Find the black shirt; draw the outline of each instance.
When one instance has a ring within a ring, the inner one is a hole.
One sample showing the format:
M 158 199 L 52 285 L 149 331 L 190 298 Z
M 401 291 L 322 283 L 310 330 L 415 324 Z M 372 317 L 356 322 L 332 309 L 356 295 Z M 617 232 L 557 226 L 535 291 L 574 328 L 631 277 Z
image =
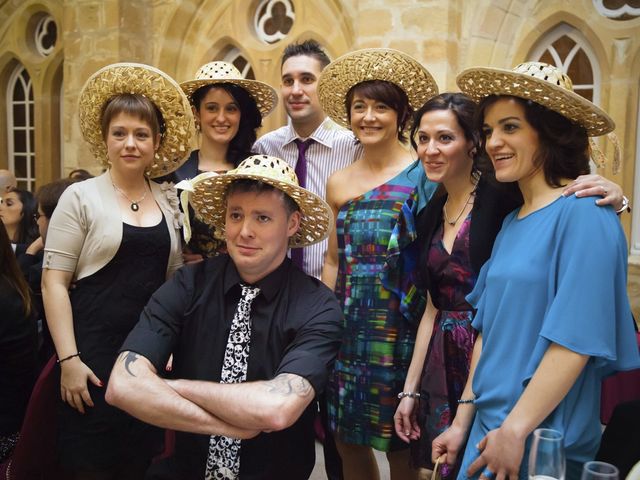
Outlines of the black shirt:
M 143 312 L 140 320 L 123 345 L 122 351 L 129 350 L 144 356 L 161 372 L 173 351 L 173 372 L 176 378 L 219 381 L 229 330 L 240 297 L 242 281 L 229 255 L 222 255 L 181 269 L 153 295 Z M 251 308 L 252 334 L 246 381 L 269 380 L 281 373 L 292 373 L 307 378 L 317 394 L 322 392 L 341 340 L 342 314 L 334 294 L 319 281 L 305 274 L 286 258 L 277 269 L 255 284 L 261 289 Z M 241 442 L 241 478 L 261 479 L 282 478 L 307 478 L 314 466 L 313 401 L 300 419 L 288 429 L 278 432 L 260 434 L 256 438 Z M 203 477 L 208 452 L 209 436 L 177 432 L 176 440 L 176 461 L 185 472 Z

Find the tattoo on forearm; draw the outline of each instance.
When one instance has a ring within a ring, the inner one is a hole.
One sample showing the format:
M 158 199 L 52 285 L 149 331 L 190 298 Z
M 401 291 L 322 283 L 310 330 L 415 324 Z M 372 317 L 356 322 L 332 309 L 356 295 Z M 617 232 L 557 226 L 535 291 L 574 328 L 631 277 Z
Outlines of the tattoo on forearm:
M 131 376 L 136 377 L 136 376 L 130 369 L 130 365 L 135 362 L 138 358 L 138 354 L 137 354 L 133 352 L 124 352 L 122 355 L 122 361 L 124 362 L 124 366 L 126 370 Z
M 267 386 L 269 392 L 284 396 L 295 395 L 302 397 L 305 397 L 313 393 L 313 389 L 310 383 L 304 378 L 297 375 L 285 373 L 286 374 L 281 374 L 271 380 L 266 382 Z

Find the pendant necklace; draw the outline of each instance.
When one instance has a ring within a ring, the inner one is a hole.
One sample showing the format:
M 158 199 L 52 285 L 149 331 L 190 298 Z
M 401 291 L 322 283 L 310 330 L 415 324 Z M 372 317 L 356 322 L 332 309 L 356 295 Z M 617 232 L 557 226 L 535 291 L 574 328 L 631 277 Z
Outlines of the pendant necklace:
M 135 201 L 130 199 L 121 189 L 112 182 L 113 187 L 127 200 L 131 203 L 130 208 L 133 212 L 137 212 L 140 208 L 139 204 L 146 198 L 147 192 L 146 187 L 144 193 L 141 198 Z
M 443 209 L 443 214 L 445 222 L 452 226 L 455 225 L 463 213 L 466 207 L 469 203 L 471 198 L 475 191 L 475 187 L 469 194 L 466 200 L 458 214 L 452 221 L 448 217 L 446 209 L 450 197 L 448 196 Z

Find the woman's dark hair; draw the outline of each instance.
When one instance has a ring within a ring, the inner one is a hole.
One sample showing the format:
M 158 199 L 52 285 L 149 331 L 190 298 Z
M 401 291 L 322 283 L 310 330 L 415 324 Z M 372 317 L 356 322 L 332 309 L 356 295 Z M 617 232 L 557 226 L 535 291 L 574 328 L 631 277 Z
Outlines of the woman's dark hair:
M 231 95 L 238 104 L 241 114 L 240 119 L 239 130 L 230 143 L 227 151 L 226 160 L 231 163 L 236 167 L 246 158 L 252 154 L 251 149 L 257 138 L 256 131 L 262 124 L 262 116 L 253 97 L 243 87 L 228 83 L 218 83 L 211 85 L 207 85 L 196 90 L 191 96 L 191 100 L 192 104 L 198 113 L 200 112 L 201 102 L 209 91 L 214 88 L 218 88 L 222 89 Z
M 11 243 L 5 228 L 0 228 L 0 274 L 18 293 L 22 299 L 25 316 L 29 316 L 31 312 L 31 297 L 29 287 L 18 264 L 17 260 L 12 248 Z
M 69 179 L 77 180 L 78 181 L 82 181 L 87 179 L 94 178 L 95 177 L 91 173 L 84 169 L 78 168 L 80 169 L 75 169 L 70 172 L 68 176 Z
M 76 180 L 71 178 L 65 178 L 46 184 L 39 188 L 36 196 L 37 204 L 48 219 L 50 219 L 56 207 L 60 197 L 66 188 L 70 185 L 76 182 Z
M 400 87 L 390 82 L 379 80 L 372 80 L 359 83 L 352 87 L 347 93 L 345 100 L 345 104 L 348 121 L 351 121 L 350 109 L 356 92 L 365 98 L 383 102 L 397 113 L 398 123 L 398 132 L 397 136 L 399 141 L 404 142 L 407 140 L 404 130 L 413 110 L 406 94 Z
M 417 145 L 415 139 L 418 130 L 423 116 L 427 113 L 432 111 L 447 110 L 452 112 L 456 118 L 458 125 L 463 131 L 466 140 L 473 143 L 471 154 L 479 148 L 480 135 L 474 125 L 476 110 L 476 104 L 469 97 L 462 93 L 443 93 L 430 98 L 414 115 L 410 135 L 411 144 L 417 152 Z M 474 169 L 475 167 L 475 155 L 471 155 L 474 160 Z
M 103 139 L 106 141 L 109 125 L 113 118 L 119 114 L 124 113 L 138 118 L 150 126 L 154 139 L 154 144 L 156 135 L 164 133 L 164 122 L 161 114 L 154 103 L 146 97 L 140 94 L 122 93 L 116 95 L 109 100 L 103 107 L 101 115 L 101 128 Z
M 562 179 L 573 179 L 581 175 L 590 173 L 589 160 L 589 145 L 587 132 L 585 128 L 572 122 L 568 118 L 535 102 L 517 97 L 492 95 L 482 100 L 478 108 L 476 124 L 481 136 L 481 150 L 486 153 L 486 137 L 483 132 L 483 127 L 486 110 L 500 99 L 506 97 L 513 98 L 519 104 L 523 106 L 526 120 L 538 134 L 539 146 L 534 159 L 534 165 L 542 167 L 547 184 L 553 187 L 563 186 Z
M 29 191 L 16 188 L 11 188 L 10 192 L 15 192 L 22 204 L 22 216 L 16 232 L 16 238 L 13 239 L 14 243 L 21 244 L 31 244 L 39 235 L 37 224 L 34 217 L 37 211 L 37 205 L 33 194 Z

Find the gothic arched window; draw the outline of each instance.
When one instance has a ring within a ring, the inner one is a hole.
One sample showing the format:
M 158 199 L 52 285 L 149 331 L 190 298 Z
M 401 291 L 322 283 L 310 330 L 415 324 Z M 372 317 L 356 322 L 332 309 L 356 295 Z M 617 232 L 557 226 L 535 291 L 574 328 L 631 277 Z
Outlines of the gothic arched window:
M 32 85 L 30 77 L 24 66 L 18 65 L 10 77 L 7 92 L 7 135 L 8 141 L 9 167 L 14 173 L 17 179 L 19 188 L 32 190 L 36 178 L 34 144 L 34 102 Z

